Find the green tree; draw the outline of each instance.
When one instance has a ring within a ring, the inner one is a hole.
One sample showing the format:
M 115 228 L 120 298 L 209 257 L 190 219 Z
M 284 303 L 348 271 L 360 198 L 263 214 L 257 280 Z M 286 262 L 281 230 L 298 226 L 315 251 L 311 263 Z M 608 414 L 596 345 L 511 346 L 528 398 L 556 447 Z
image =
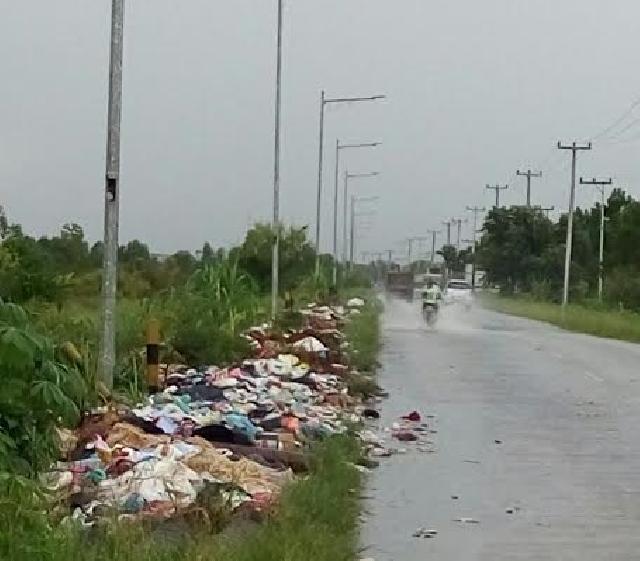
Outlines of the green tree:
M 541 211 L 524 207 L 505 208 L 493 209 L 488 213 L 484 225 L 484 232 L 478 248 L 477 257 L 479 265 L 486 271 L 489 282 L 498 284 L 506 290 L 529 290 L 534 282 L 549 280 L 555 284 L 561 279 L 548 276 L 556 272 L 553 261 L 554 253 L 548 250 L 556 244 L 556 229 L 553 224 Z
M 306 228 L 282 227 L 280 235 L 280 290 L 288 290 L 294 287 L 306 276 L 313 274 L 315 263 L 315 251 L 306 238 Z M 269 290 L 271 279 L 272 247 L 275 233 L 271 226 L 267 224 L 257 224 L 248 231 L 245 240 L 241 246 L 232 250 L 232 257 L 237 259 L 239 266 L 253 277 L 263 291 Z

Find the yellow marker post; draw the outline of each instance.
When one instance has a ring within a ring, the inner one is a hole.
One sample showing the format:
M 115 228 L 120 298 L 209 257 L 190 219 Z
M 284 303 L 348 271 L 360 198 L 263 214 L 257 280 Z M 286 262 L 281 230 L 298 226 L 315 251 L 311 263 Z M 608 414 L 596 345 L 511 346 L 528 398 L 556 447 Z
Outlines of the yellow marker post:
M 160 341 L 159 325 L 158 321 L 154 319 L 150 319 L 148 323 L 147 330 L 146 361 L 147 384 L 150 388 L 159 389 L 159 339 Z

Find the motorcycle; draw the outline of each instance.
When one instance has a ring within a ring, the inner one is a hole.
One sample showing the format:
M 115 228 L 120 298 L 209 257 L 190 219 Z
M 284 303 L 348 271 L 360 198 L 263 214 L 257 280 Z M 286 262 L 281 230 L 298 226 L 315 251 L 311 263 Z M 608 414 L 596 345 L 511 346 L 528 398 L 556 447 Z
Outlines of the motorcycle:
M 424 319 L 428 326 L 433 327 L 437 321 L 438 311 L 438 306 L 434 304 L 430 303 L 423 303 L 423 308 L 422 310 Z

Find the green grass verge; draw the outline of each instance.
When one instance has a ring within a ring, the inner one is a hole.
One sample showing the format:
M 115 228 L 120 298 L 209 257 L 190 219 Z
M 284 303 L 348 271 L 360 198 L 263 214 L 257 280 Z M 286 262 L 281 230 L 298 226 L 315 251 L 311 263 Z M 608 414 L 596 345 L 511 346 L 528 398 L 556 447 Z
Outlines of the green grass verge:
M 355 559 L 357 547 L 357 519 L 362 475 L 349 464 L 358 460 L 360 452 L 358 443 L 354 437 L 343 436 L 330 438 L 316 446 L 310 475 L 291 484 L 285 490 L 276 512 L 261 524 L 248 526 L 247 530 L 220 534 L 187 532 L 178 537 L 137 524 L 112 524 L 102 530 L 78 531 L 71 528 L 49 526 L 45 513 L 26 489 L 14 490 L 13 494 L 5 494 L 0 509 L 0 520 L 4 522 L 0 540 L 0 558 L 15 561 L 248 561 L 346 561 Z
M 552 303 L 536 301 L 523 297 L 511 297 L 485 296 L 482 303 L 490 309 L 509 314 L 547 322 L 571 331 L 634 342 L 640 342 L 640 314 L 631 312 L 597 309 L 574 304 L 568 305 L 564 313 L 560 305 Z
M 359 370 L 365 372 L 374 372 L 377 366 L 377 358 L 379 349 L 380 333 L 380 324 L 381 304 L 373 291 L 369 291 L 366 295 L 366 304 L 361 310 L 359 314 L 352 315 L 350 320 L 346 327 L 346 334 L 353 350 L 353 365 Z

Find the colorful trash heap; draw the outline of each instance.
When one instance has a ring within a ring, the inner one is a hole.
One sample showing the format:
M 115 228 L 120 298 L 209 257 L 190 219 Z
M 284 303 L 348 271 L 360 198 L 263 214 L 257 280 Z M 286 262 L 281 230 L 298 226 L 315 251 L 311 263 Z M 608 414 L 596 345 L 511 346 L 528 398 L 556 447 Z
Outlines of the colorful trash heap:
M 314 441 L 345 432 L 353 425 L 361 423 L 373 405 L 349 394 L 347 380 L 353 373 L 349 365 L 349 346 L 341 330 L 353 310 L 358 310 L 365 302 L 358 300 L 349 308 L 310 305 L 302 311 L 304 329 L 278 332 L 266 325 L 250 329 L 245 335 L 251 343 L 254 355 L 229 367 L 190 368 L 178 365 L 162 365 L 163 389 L 135 407 L 107 406 L 87 414 L 77 430 L 61 432 L 65 456 L 46 477 L 47 487 L 63 496 L 70 506 L 72 518 L 85 525 L 93 525 L 103 517 L 116 515 L 120 518 L 168 518 L 198 507 L 199 497 L 215 493 L 229 508 L 261 512 L 275 505 L 284 486 L 307 467 L 308 446 Z

